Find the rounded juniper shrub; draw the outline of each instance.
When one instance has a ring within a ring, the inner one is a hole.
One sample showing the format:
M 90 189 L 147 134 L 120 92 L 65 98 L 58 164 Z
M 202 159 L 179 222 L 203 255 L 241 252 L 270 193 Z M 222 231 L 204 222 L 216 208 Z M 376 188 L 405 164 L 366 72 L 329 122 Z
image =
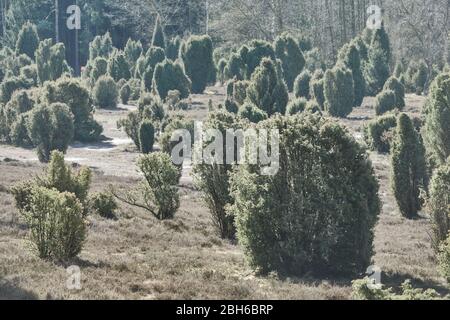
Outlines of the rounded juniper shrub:
M 181 99 L 188 98 L 190 94 L 191 86 L 192 85 L 190 80 L 185 74 L 182 67 L 178 62 L 174 62 L 166 59 L 164 62 L 157 64 L 154 72 L 153 79 L 153 84 L 157 90 L 162 100 L 166 99 L 168 92 L 172 90 L 179 90 Z
M 153 146 L 155 141 L 155 128 L 152 122 L 148 120 L 144 119 L 141 123 L 139 127 L 139 139 L 140 151 L 145 154 L 149 153 L 153 150 Z
M 118 99 L 118 92 L 116 84 L 113 78 L 109 76 L 103 76 L 98 79 L 93 90 L 93 94 L 95 103 L 98 107 L 103 108 L 113 109 L 117 107 Z
M 316 70 L 313 75 L 311 79 L 309 87 L 310 87 L 310 97 L 316 101 L 319 105 L 322 111 L 323 110 L 324 110 L 325 97 L 324 96 L 324 74 L 322 70 Z
M 391 90 L 393 91 L 395 95 L 395 99 L 396 103 L 395 102 L 395 107 L 401 111 L 405 106 L 405 88 L 404 86 L 396 77 L 392 76 L 386 82 L 384 86 L 384 90 Z
M 375 107 L 376 115 L 381 115 L 389 111 L 391 111 L 395 109 L 397 104 L 395 91 L 390 90 L 386 90 L 379 93 L 376 97 L 376 102 Z
M 131 96 L 131 88 L 129 84 L 127 83 L 125 83 L 121 88 L 119 92 L 120 97 L 122 104 L 128 104 L 129 101 Z
M 180 50 L 181 56 L 186 74 L 192 82 L 192 92 L 198 94 L 203 93 L 207 85 L 211 82 L 212 74 L 215 73 L 215 65 L 213 59 L 213 46 L 211 38 L 208 36 L 191 36 L 183 45 Z
M 230 186 L 232 201 L 227 214 L 234 215 L 237 232 L 237 237 L 251 265 L 260 272 L 267 273 L 274 271 L 287 275 L 303 275 L 308 273 L 320 276 L 331 274 L 343 274 L 354 275 L 365 271 L 370 264 L 373 251 L 374 228 L 380 211 L 380 203 L 378 195 L 378 185 L 373 168 L 366 152 L 345 129 L 332 121 L 309 113 L 291 117 L 275 116 L 258 124 L 258 129 L 279 129 L 280 137 L 278 171 L 271 175 L 263 175 L 266 165 L 249 165 L 241 166 L 231 175 Z
M 365 126 L 364 131 L 364 138 L 366 143 L 371 150 L 377 151 L 381 153 L 389 153 L 394 135 L 394 133 L 397 123 L 397 117 L 394 113 L 389 113 L 376 118 L 372 120 Z
M 303 97 L 307 99 L 311 98 L 310 97 L 310 89 L 311 75 L 309 71 L 305 70 L 295 79 L 294 86 L 294 96 L 298 98 Z
M 298 113 L 303 113 L 301 112 L 305 111 L 307 104 L 307 100 L 304 98 L 296 98 L 292 100 L 291 100 L 287 106 L 286 115 L 294 115 Z
M 109 219 L 115 219 L 116 217 L 115 212 L 118 208 L 117 202 L 112 194 L 108 192 L 99 192 L 101 193 L 96 193 L 89 197 L 89 205 L 90 211 L 104 218 Z
M 324 85 L 325 109 L 331 116 L 340 117 L 345 117 L 351 113 L 354 105 L 354 98 L 353 77 L 351 71 L 341 64 L 338 64 L 332 69 L 326 71 L 324 79 Z
M 261 61 L 261 65 L 256 69 L 251 78 L 250 83 L 247 89 L 247 99 L 270 116 L 276 113 L 285 114 L 286 108 L 289 98 L 288 91 L 285 82 L 280 76 L 277 70 L 276 65 L 272 59 L 265 58 Z
M 274 46 L 277 59 L 280 59 L 282 63 L 282 67 L 284 71 L 284 78 L 289 89 L 291 92 L 294 86 L 294 82 L 297 77 L 302 71 L 305 65 L 305 60 L 302 51 L 294 38 L 288 34 L 284 33 L 275 40 Z M 309 79 L 308 82 L 309 85 Z
M 246 119 L 253 123 L 259 123 L 259 122 L 267 119 L 268 117 L 266 113 L 257 107 L 257 106 L 250 102 L 246 102 L 239 108 L 238 115 L 241 118 Z

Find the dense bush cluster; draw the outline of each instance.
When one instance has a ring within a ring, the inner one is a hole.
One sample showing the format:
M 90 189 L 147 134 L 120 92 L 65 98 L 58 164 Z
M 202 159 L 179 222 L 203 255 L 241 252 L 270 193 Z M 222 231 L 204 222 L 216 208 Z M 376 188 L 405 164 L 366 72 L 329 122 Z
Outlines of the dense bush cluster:
M 302 71 L 305 65 L 305 60 L 302 51 L 294 38 L 288 34 L 283 34 L 276 39 L 274 45 L 275 52 L 276 54 L 276 58 L 281 60 L 282 64 L 283 71 L 284 77 L 289 91 L 292 91 L 294 86 L 294 82 L 297 77 Z
M 365 126 L 364 131 L 364 135 L 365 141 L 371 150 L 377 151 L 381 153 L 387 153 L 390 151 L 392 142 L 394 135 L 395 129 L 397 125 L 397 115 L 390 113 L 376 118 L 372 120 Z
M 339 117 L 345 117 L 351 113 L 354 103 L 354 87 L 352 74 L 350 70 L 341 65 L 337 65 L 332 69 L 327 70 L 324 77 L 324 96 L 325 100 L 324 105 L 325 110 L 332 116 Z

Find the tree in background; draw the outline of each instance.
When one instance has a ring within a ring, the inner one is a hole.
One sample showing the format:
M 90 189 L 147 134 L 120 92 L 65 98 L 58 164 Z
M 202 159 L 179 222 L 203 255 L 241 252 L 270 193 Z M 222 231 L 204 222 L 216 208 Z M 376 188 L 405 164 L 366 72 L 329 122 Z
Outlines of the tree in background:
M 363 74 L 363 70 L 362 68 L 360 54 L 355 44 L 351 43 L 344 46 L 341 50 L 339 54 L 338 58 L 345 66 L 351 70 L 353 78 L 354 84 L 354 106 L 359 107 L 362 103 L 365 96 L 366 86 L 365 80 Z
M 159 47 L 163 49 L 165 49 L 166 48 L 164 31 L 162 26 L 161 23 L 161 19 L 159 15 L 158 16 L 156 20 L 154 31 L 152 39 L 152 46 L 155 47 Z

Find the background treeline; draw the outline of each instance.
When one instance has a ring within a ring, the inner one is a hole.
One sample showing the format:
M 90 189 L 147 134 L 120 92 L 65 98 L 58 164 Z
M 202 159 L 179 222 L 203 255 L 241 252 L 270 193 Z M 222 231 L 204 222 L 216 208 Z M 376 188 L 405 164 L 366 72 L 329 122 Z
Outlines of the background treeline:
M 330 66 L 334 64 L 339 49 L 356 36 L 365 28 L 368 16 L 367 9 L 373 3 L 383 8 L 383 18 L 391 39 L 394 61 L 403 58 L 418 60 L 423 60 L 431 71 L 433 65 L 441 66 L 447 58 L 449 42 L 448 38 L 450 5 L 448 0 L 423 1 L 419 0 L 379 0 L 375 1 L 361 0 L 262 0 L 258 2 L 247 0 L 132 0 L 124 2 L 109 0 L 80 0 L 83 28 L 81 36 L 82 42 L 81 48 L 83 61 L 88 60 L 88 44 L 95 36 L 111 31 L 114 47 L 123 48 L 129 38 L 141 41 L 146 47 L 151 43 L 148 34 L 152 32 L 158 13 L 169 37 L 208 33 L 213 39 L 215 46 L 226 47 L 234 47 L 253 39 L 262 39 L 272 41 L 279 35 L 286 31 L 297 32 L 311 42 L 311 47 L 317 47 L 324 61 Z M 41 39 L 54 38 L 54 0 L 0 0 L 1 15 L 0 34 L 3 44 L 10 46 L 15 43 L 20 27 L 28 20 L 36 24 Z

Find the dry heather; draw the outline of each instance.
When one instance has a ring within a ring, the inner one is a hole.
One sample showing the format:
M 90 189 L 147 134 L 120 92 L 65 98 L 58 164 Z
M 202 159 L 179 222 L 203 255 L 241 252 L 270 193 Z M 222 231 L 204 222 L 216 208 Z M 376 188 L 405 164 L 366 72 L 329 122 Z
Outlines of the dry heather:
M 180 188 L 182 196 L 181 208 L 173 221 L 158 222 L 144 211 L 121 205 L 117 220 L 113 221 L 94 216 L 89 216 L 89 235 L 81 256 L 69 264 L 80 266 L 82 273 L 82 290 L 72 291 L 66 289 L 67 276 L 65 267 L 37 259 L 28 248 L 25 239 L 26 227 L 17 215 L 12 198 L 8 193 L 8 188 L 18 182 L 42 172 L 43 166 L 34 161 L 34 151 L 0 145 L 0 299 L 178 299 L 347 299 L 350 295 L 351 279 L 280 279 L 275 276 L 262 277 L 254 274 L 246 264 L 242 250 L 237 245 L 223 241 L 215 235 L 207 210 L 201 200 L 199 193 L 194 190 L 189 179 L 185 179 Z M 443 281 L 438 274 L 430 245 L 428 220 L 424 217 L 415 221 L 408 221 L 400 217 L 389 187 L 389 156 L 371 154 L 381 186 L 383 212 L 376 231 L 374 263 L 383 270 L 383 282 L 396 287 L 406 279 L 412 279 L 414 284 L 420 287 L 432 287 L 443 293 L 448 293 Z M 100 191 L 112 184 L 124 189 L 132 187 L 138 181 L 133 163 L 138 155 L 124 135 L 115 129 L 115 121 L 128 111 L 124 109 L 120 111 L 102 111 L 95 116 L 105 127 L 105 135 L 111 139 L 99 145 L 75 145 L 69 149 L 67 160 L 94 167 L 93 191 Z M 374 116 L 373 99 L 366 99 L 363 107 L 356 109 L 347 120 L 341 120 L 357 138 L 361 138 L 361 126 Z M 218 103 L 223 101 L 223 88 L 209 88 L 210 94 L 193 96 L 194 110 L 187 112 L 188 116 L 200 120 L 207 114 L 209 98 Z M 408 112 L 418 113 L 424 101 L 423 97 L 409 96 L 407 100 Z

